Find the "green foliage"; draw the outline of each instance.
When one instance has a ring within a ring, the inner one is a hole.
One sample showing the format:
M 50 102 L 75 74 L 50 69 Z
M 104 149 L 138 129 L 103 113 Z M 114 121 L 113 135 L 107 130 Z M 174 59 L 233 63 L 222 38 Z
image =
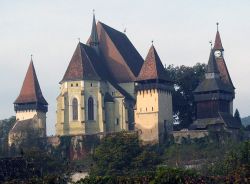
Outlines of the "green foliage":
M 200 184 L 205 183 L 210 183 L 210 181 L 208 178 L 204 178 L 198 175 L 196 171 L 191 170 L 176 168 L 168 168 L 162 167 L 158 169 L 156 173 L 155 179 L 150 182 L 150 184 L 175 184 L 200 183 Z
M 115 134 L 109 135 L 102 139 L 100 144 L 95 150 L 93 157 L 94 161 L 94 165 L 91 170 L 90 174 L 92 175 L 103 176 L 107 175 L 112 176 L 117 175 L 115 176 L 136 172 L 149 171 L 155 169 L 156 165 L 160 163 L 160 159 L 156 151 L 152 149 L 148 148 L 148 149 L 141 147 L 139 142 L 138 135 L 135 133 L 120 132 Z
M 0 121 L 0 157 L 7 156 L 8 154 L 8 136 L 9 132 L 14 125 L 15 123 L 15 116 L 13 116 L 7 119 L 1 120 Z
M 234 114 L 234 118 L 235 118 L 241 123 L 242 123 L 241 120 L 240 114 L 238 110 L 239 109 L 236 109 Z
M 195 109 L 194 104 L 194 100 L 193 91 L 198 85 L 200 81 L 204 78 L 205 70 L 206 65 L 198 63 L 192 67 L 184 66 L 185 65 L 179 66 L 168 65 L 167 70 L 169 74 L 172 81 L 174 82 L 175 86 L 175 90 L 173 94 L 173 111 L 175 115 L 177 115 L 180 121 L 180 128 L 184 128 L 189 126 L 192 122 L 192 118 L 194 115 L 194 111 Z
M 64 173 L 68 167 L 68 163 L 61 159 L 50 154 L 43 150 L 35 148 L 31 148 L 33 149 L 26 150 L 23 155 L 26 160 L 30 163 L 34 163 L 33 167 L 35 168 L 32 170 L 38 170 L 40 171 L 42 175 L 46 175 L 54 173 Z

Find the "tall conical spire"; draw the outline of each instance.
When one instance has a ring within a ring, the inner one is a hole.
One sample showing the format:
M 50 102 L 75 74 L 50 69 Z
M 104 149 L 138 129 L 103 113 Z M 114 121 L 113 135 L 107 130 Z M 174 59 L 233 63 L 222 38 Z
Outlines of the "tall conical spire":
M 219 23 L 218 22 L 216 23 L 217 27 L 216 38 L 215 37 L 214 49 L 216 50 L 220 50 L 224 51 L 224 48 L 223 48 L 221 40 L 218 25 L 219 27 Z
M 99 42 L 98 37 L 96 24 L 95 15 L 95 13 L 93 9 L 93 18 L 92 27 L 90 39 L 90 43 L 89 41 L 90 46 L 98 46 Z
M 46 105 L 48 104 L 44 98 L 38 81 L 33 63 L 32 54 L 31 56 L 31 60 L 25 77 L 20 93 L 18 97 L 15 101 L 14 104 L 22 104 L 33 103 L 37 103 L 41 104 Z

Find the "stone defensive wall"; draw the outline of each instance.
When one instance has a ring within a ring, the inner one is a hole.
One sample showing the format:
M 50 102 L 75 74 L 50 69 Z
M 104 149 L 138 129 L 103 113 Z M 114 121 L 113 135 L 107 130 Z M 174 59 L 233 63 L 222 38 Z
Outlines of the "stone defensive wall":
M 183 130 L 177 131 L 173 131 L 173 133 L 174 139 L 176 143 L 181 143 L 183 139 L 190 139 L 201 138 L 207 136 L 208 136 L 209 133 L 208 130 L 191 130 L 185 129 Z

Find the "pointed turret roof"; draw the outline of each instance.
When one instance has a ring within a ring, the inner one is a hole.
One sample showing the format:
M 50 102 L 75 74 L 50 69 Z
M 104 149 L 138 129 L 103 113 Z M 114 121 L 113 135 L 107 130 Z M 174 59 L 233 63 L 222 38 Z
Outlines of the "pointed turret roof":
M 33 63 L 32 58 L 28 68 L 23 84 L 19 95 L 15 101 L 14 104 L 33 103 L 40 103 L 46 105 L 48 104 L 44 97 L 43 97 L 42 93 L 37 77 Z
M 234 86 L 231 79 L 230 75 L 227 68 L 226 63 L 224 59 L 224 58 L 223 54 L 222 57 L 220 57 L 216 58 L 217 66 L 220 74 L 221 80 L 225 83 L 229 84 L 230 85 L 234 88 Z M 217 30 L 215 40 L 214 46 L 213 50 L 216 51 L 214 50 L 219 50 L 224 51 L 224 48 L 223 48 L 221 39 L 220 34 L 218 29 L 218 25 L 219 25 L 217 22 Z
M 224 49 L 222 45 L 220 34 L 218 28 L 218 23 L 217 25 L 217 30 L 215 39 L 214 48 L 216 50 L 223 50 L 224 52 Z
M 219 75 L 219 70 L 217 64 L 217 62 L 214 55 L 214 51 L 215 50 L 211 49 L 208 63 L 206 71 L 206 73 L 211 73 L 218 74 L 211 77 L 206 77 L 197 87 L 194 91 L 195 93 L 199 93 L 215 91 L 225 91 L 231 93 L 233 93 L 234 90 L 232 86 L 227 84 L 222 81 Z
M 100 80 L 100 76 L 97 73 L 94 66 L 93 65 L 93 60 L 98 60 L 97 56 L 92 48 L 86 45 L 79 42 L 77 46 L 70 62 L 67 69 L 61 82 L 66 81 L 85 80 L 83 79 L 92 80 Z
M 219 31 L 217 31 L 214 45 L 214 49 L 219 50 L 224 50 L 224 48 L 223 48 L 221 40 Z
M 214 73 L 219 74 L 219 72 L 216 61 L 214 54 L 214 53 L 213 49 L 211 49 L 208 63 L 206 73 Z
M 170 81 L 168 77 L 167 78 L 167 74 L 161 61 L 155 48 L 152 43 L 152 45 L 150 48 L 146 58 L 144 62 L 140 72 L 137 78 L 137 81 L 145 80 L 158 79 L 164 80 L 166 81 Z
M 97 28 L 96 25 L 95 15 L 93 12 L 93 18 L 92 27 L 90 39 L 90 43 L 89 41 L 90 46 L 94 46 L 98 45 L 99 41 L 98 40 Z

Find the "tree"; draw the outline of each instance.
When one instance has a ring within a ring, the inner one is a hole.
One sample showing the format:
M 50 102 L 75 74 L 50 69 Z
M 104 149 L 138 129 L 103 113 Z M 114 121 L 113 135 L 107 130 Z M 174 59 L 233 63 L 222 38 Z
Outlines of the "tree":
M 234 118 L 237 119 L 238 122 L 242 123 L 239 111 L 237 110 L 239 109 L 236 109 L 234 114 Z
M 200 82 L 204 77 L 206 65 L 204 64 L 198 63 L 192 67 L 184 66 L 185 65 L 180 66 L 176 66 L 170 65 L 166 69 L 169 75 L 171 80 L 174 82 L 174 86 L 175 90 L 173 93 L 173 112 L 175 116 L 177 116 L 180 122 L 180 128 L 187 128 L 191 124 L 193 120 L 192 119 L 194 115 L 195 111 L 194 97 L 193 92 Z
M 119 132 L 114 134 L 108 135 L 102 139 L 100 143 L 95 150 L 93 156 L 94 164 L 89 175 L 94 176 L 118 176 L 130 174 L 134 175 L 134 174 L 143 172 L 154 171 L 156 167 L 161 161 L 160 157 L 156 148 L 152 146 L 146 146 L 144 147 L 140 145 L 139 139 L 137 133 Z
M 16 120 L 15 116 L 13 116 L 7 119 L 1 120 L 0 121 L 0 156 L 7 156 L 8 152 L 8 136 L 9 132 L 14 125 L 16 121 Z

